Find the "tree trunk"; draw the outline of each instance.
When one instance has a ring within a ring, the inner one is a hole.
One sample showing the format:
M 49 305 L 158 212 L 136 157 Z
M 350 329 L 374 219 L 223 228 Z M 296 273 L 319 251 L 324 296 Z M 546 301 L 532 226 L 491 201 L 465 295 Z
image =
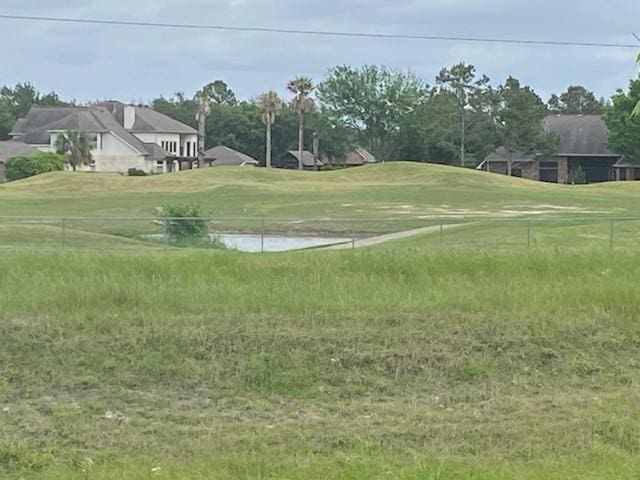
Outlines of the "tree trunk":
M 271 168 L 272 159 L 271 136 L 271 122 L 267 120 L 266 139 L 266 168 Z
M 313 153 L 312 151 L 314 158 L 314 170 L 318 170 L 319 147 L 319 140 L 317 132 L 314 132 L 313 135 Z
M 206 120 L 205 116 L 201 113 L 198 117 L 198 158 L 199 162 L 203 162 L 205 153 L 205 144 L 206 124 Z
M 304 166 L 303 162 L 304 144 L 304 115 L 300 113 L 299 118 L 299 143 L 298 148 L 299 152 L 298 167 L 299 170 L 303 170 Z
M 465 146 L 466 140 L 466 123 L 464 106 L 463 105 L 461 116 L 461 124 L 462 128 L 461 133 L 461 166 L 465 168 L 466 160 L 466 144 Z

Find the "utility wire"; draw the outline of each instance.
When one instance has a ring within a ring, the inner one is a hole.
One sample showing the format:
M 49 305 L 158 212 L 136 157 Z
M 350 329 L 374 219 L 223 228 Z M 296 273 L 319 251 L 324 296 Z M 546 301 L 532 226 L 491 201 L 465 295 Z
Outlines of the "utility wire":
M 62 17 L 36 16 L 0 14 L 0 20 L 11 20 L 41 22 L 49 22 L 132 27 L 227 31 L 298 35 L 336 37 L 415 40 L 477 43 L 494 44 L 510 44 L 536 46 L 621 48 L 638 48 L 637 44 L 591 42 L 563 41 L 472 37 L 454 36 L 426 35 L 391 34 L 316 30 L 306 30 L 260 27 L 244 27 L 224 25 L 191 24 L 175 23 L 158 23 L 154 22 Z

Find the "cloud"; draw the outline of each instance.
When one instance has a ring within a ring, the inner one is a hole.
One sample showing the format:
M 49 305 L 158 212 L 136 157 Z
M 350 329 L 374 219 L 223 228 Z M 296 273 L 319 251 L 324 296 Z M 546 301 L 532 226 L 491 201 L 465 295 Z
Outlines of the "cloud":
M 607 97 L 618 87 L 624 87 L 634 72 L 634 50 L 534 47 L 398 40 L 342 38 L 211 31 L 175 30 L 0 21 L 0 40 L 5 45 L 17 45 L 5 54 L 2 83 L 31 81 L 42 90 L 54 89 L 66 97 L 87 100 L 107 97 L 142 100 L 181 91 L 191 94 L 204 83 L 219 78 L 225 79 L 242 98 L 250 98 L 267 89 L 283 90 L 290 77 L 305 74 L 320 80 L 329 68 L 337 64 L 383 64 L 396 68 L 413 70 L 430 83 L 441 68 L 465 59 L 499 84 L 510 74 L 535 88 L 543 97 L 565 89 L 569 84 L 580 83 Z M 100 0 L 4 0 L 0 9 L 2 13 L 175 22 L 346 31 L 536 39 L 632 42 L 637 20 L 637 6 L 625 0 L 610 1 L 605 10 L 594 0 L 584 0 L 578 8 L 575 3 L 544 0 L 533 2 L 505 0 L 326 0 L 322 2 L 299 0 Z

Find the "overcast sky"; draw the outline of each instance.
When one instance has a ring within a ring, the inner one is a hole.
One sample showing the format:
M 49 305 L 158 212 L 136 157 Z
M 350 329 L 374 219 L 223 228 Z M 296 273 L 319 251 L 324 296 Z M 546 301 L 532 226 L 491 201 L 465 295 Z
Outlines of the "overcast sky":
M 204 83 L 223 78 L 241 98 L 250 98 L 270 88 L 281 92 L 288 79 L 303 74 L 320 81 L 329 68 L 337 64 L 383 64 L 393 68 L 413 70 L 430 83 L 441 68 L 461 61 L 473 63 L 497 85 L 510 74 L 535 88 L 545 101 L 551 92 L 563 92 L 569 84 L 583 84 L 600 96 L 610 96 L 616 88 L 625 87 L 631 77 L 638 74 L 633 62 L 638 52 L 632 49 L 533 47 L 420 41 L 310 37 L 284 35 L 40 23 L 0 20 L 0 38 L 5 51 L 0 69 L 0 85 L 29 81 L 42 91 L 56 90 L 64 99 L 90 100 L 112 98 L 128 101 L 147 101 L 159 95 L 169 96 L 180 90 L 190 95 Z M 640 30 L 640 3 L 636 0 L 536 0 L 103 0 L 1 0 L 0 13 L 207 24 L 390 33 L 634 43 L 632 32 Z

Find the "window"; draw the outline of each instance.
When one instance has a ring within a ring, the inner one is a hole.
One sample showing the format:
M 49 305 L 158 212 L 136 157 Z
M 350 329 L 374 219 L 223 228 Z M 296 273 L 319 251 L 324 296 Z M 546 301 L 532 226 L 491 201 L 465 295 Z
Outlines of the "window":
M 92 134 L 90 133 L 86 135 L 90 143 L 91 149 L 95 151 L 100 149 L 99 138 L 98 134 Z
M 160 160 L 159 159 L 156 163 L 156 173 L 160 174 L 164 173 L 164 161 Z
M 95 172 L 96 170 L 96 163 L 94 159 L 93 158 L 90 164 L 90 170 L 91 172 Z

